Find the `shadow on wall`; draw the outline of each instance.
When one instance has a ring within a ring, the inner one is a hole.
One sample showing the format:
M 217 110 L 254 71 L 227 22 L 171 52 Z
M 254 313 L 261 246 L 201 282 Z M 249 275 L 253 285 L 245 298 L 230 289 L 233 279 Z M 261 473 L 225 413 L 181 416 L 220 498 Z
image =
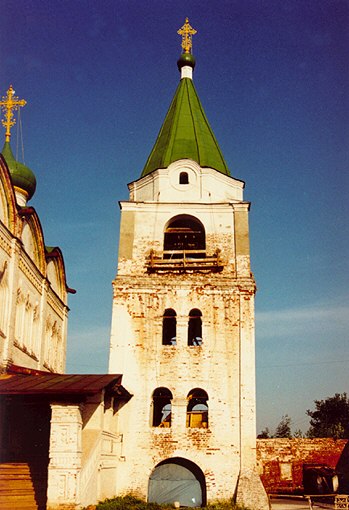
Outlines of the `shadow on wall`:
M 338 462 L 336 466 L 336 470 L 339 475 L 339 493 L 349 494 L 349 441 L 348 441 L 342 452 Z

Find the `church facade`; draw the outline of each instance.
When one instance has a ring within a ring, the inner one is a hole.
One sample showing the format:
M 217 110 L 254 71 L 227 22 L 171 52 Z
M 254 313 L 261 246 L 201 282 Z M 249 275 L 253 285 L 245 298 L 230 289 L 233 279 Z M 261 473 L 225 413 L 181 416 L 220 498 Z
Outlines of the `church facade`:
M 178 503 L 185 506 L 200 506 L 209 501 L 231 497 L 251 508 L 268 508 L 268 502 L 256 470 L 255 371 L 254 299 L 256 287 L 250 264 L 248 217 L 250 204 L 243 199 L 244 183 L 231 175 L 203 110 L 192 80 L 195 59 L 191 53 L 191 37 L 195 32 L 187 21 L 181 30 L 183 52 L 178 62 L 181 79 L 155 144 L 139 179 L 129 184 L 130 200 L 120 203 L 121 215 L 118 267 L 113 286 L 113 304 L 109 370 L 124 374 L 123 382 L 134 397 L 119 413 L 119 426 L 123 436 L 123 467 L 116 482 L 117 493 L 132 492 L 150 501 Z
M 36 180 L 32 171 L 26 166 L 15 159 L 10 144 L 10 114 L 18 102 L 23 106 L 26 102 L 15 97 L 12 85 L 1 103 L 7 114 L 3 123 L 7 129 L 5 143 L 0 156 L 0 322 L 0 365 L 3 369 L 12 364 L 20 365 L 34 369 L 56 372 L 63 372 L 65 368 L 68 308 L 67 303 L 68 288 L 66 282 L 64 262 L 61 250 L 57 247 L 45 247 L 43 231 L 36 210 L 27 204 L 35 192 Z

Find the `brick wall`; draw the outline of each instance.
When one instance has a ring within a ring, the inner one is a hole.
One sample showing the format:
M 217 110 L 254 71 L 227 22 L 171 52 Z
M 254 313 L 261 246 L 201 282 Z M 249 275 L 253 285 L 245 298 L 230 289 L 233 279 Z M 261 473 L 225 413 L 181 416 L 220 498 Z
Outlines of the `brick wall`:
M 331 438 L 323 438 L 319 439 L 257 439 L 257 460 L 259 471 L 264 487 L 268 493 L 291 493 L 304 491 L 303 482 L 303 465 L 310 464 L 325 465 L 336 470 L 339 474 L 340 484 L 339 490 L 347 491 L 348 487 L 349 471 L 349 439 L 336 440 Z

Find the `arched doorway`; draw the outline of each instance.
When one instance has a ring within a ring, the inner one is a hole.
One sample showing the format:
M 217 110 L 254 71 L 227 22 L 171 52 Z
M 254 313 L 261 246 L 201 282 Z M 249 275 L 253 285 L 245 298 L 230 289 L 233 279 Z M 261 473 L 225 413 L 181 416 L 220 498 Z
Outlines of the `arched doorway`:
M 160 462 L 152 472 L 149 479 L 148 496 L 148 501 L 160 504 L 172 504 L 179 501 L 180 506 L 193 507 L 206 506 L 206 488 L 205 477 L 202 471 L 197 465 L 190 461 L 182 458 L 177 457 Z

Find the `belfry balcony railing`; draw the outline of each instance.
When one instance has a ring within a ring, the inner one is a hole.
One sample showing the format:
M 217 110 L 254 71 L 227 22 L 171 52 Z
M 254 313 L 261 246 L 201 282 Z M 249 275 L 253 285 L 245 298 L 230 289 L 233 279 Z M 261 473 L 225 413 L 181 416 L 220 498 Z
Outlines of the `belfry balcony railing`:
M 193 270 L 217 272 L 223 270 L 224 265 L 218 248 L 211 256 L 207 256 L 205 250 L 197 250 L 169 250 L 158 252 L 151 250 L 147 258 L 146 265 L 148 272 L 152 272 L 193 271 Z

